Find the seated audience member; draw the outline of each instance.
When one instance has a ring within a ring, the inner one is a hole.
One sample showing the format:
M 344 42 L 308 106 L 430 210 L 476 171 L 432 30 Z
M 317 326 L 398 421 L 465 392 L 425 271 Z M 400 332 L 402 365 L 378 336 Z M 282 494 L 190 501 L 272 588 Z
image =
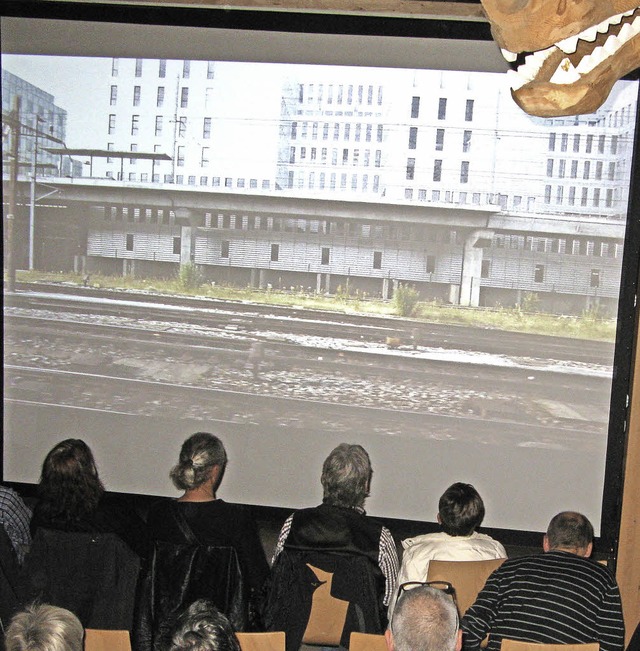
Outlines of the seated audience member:
M 536 643 L 580 643 L 599 642 L 601 651 L 621 651 L 624 647 L 624 626 L 619 590 L 614 578 L 605 566 L 589 559 L 593 543 L 593 528 L 586 516 L 573 512 L 561 512 L 552 519 L 543 540 L 544 554 L 516 558 L 505 561 L 489 578 L 474 604 L 465 614 L 462 623 L 464 650 L 477 650 L 485 636 L 489 634 L 488 651 L 499 651 L 502 638 L 507 638 Z
M 288 517 L 282 527 L 273 557 L 272 586 L 267 606 L 268 616 L 267 626 L 272 630 L 281 630 L 284 621 L 290 628 L 287 632 L 287 649 L 296 645 L 291 641 L 302 637 L 310 612 L 304 612 L 303 602 L 311 602 L 311 596 L 306 594 L 307 585 L 318 586 L 319 579 L 305 577 L 311 565 L 332 573 L 331 595 L 350 603 L 358 603 L 358 609 L 365 624 L 354 629 L 348 614 L 343 633 L 344 640 L 352 630 L 382 634 L 386 625 L 386 608 L 395 588 L 398 568 L 398 561 L 395 543 L 388 529 L 365 513 L 364 504 L 370 490 L 372 470 L 369 456 L 362 446 L 344 443 L 337 446 L 324 461 L 321 478 L 323 501 L 319 506 L 299 510 Z M 333 559 L 346 559 L 340 567 Z
M 180 615 L 172 632 L 166 651 L 240 651 L 240 647 L 234 631 L 228 619 L 215 607 L 211 601 L 204 599 L 199 599 L 193 603 Z
M 442 590 L 423 584 L 404 589 L 402 584 L 400 590 L 393 616 L 385 635 L 389 651 L 460 651 L 462 642 L 457 609 L 453 600 Z
M 203 431 L 192 435 L 182 444 L 177 465 L 169 472 L 175 487 L 185 492 L 176 499 L 162 499 L 151 506 L 147 522 L 151 539 L 176 543 L 190 543 L 192 535 L 200 545 L 214 545 L 235 548 L 238 557 L 243 582 L 251 605 L 258 610 L 262 587 L 269 574 L 269 568 L 255 522 L 250 511 L 244 506 L 227 502 L 216 496 L 226 468 L 227 456 L 223 443 L 217 436 Z
M 125 501 L 113 497 L 107 498 L 90 448 L 82 439 L 67 439 L 55 445 L 45 458 L 38 487 L 38 498 L 31 521 L 31 532 L 34 537 L 39 528 L 70 532 L 113 533 L 120 537 L 137 555 L 144 558 L 148 551 L 148 538 L 143 521 Z
M 508 557 L 502 544 L 485 534 L 476 531 L 482 522 L 485 514 L 485 507 L 481 497 L 472 485 L 458 482 L 453 484 L 444 492 L 439 501 L 437 519 L 442 528 L 441 532 L 422 535 L 412 538 L 405 539 L 402 543 L 404 550 L 398 580 L 399 584 L 411 581 L 426 581 L 430 560 L 464 561 L 498 559 Z
M 18 562 L 22 564 L 25 553 L 28 549 L 31 542 L 31 538 L 29 525 L 32 514 L 21 498 L 13 489 L 4 486 L 0 486 L 0 522 L 7 534 L 17 555 Z
M 33 604 L 14 616 L 5 633 L 5 643 L 6 651 L 83 651 L 84 630 L 78 618 L 69 610 L 46 604 Z

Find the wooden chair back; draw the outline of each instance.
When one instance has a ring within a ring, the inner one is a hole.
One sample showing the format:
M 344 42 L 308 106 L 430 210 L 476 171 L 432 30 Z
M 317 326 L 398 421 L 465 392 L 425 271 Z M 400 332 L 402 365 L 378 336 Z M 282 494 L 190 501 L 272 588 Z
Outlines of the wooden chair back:
M 452 584 L 455 589 L 459 612 L 461 617 L 475 601 L 479 592 L 492 572 L 500 566 L 506 559 L 492 559 L 488 560 L 468 561 L 446 561 L 430 560 L 427 577 L 427 581 L 446 581 Z
M 130 641 L 129 631 L 125 630 L 113 630 L 85 629 L 85 638 L 84 645 L 85 651 L 131 651 L 132 647 Z
M 275 631 L 273 632 L 240 632 L 236 634 L 242 651 L 285 651 L 285 633 L 282 631 Z
M 350 639 L 349 651 L 388 651 L 385 636 L 380 634 L 371 634 L 356 632 L 351 632 Z
M 569 644 L 547 644 L 518 641 L 505 638 L 501 643 L 501 651 L 599 651 L 599 643 Z

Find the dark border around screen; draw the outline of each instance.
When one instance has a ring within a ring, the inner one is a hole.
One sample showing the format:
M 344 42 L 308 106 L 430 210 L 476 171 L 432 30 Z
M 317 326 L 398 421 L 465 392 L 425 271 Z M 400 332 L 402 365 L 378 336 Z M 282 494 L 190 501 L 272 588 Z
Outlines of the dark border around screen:
M 51 19 L 76 22 L 80 21 L 208 28 L 311 34 L 353 35 L 483 41 L 492 40 L 488 23 L 476 21 L 338 13 L 322 13 L 309 11 L 208 8 L 189 6 L 154 6 L 135 4 L 90 3 L 41 0 L 5 0 L 0 7 L 0 17 Z M 630 218 L 640 214 L 640 110 L 637 114 L 632 168 L 630 178 L 629 204 L 620 289 L 604 485 L 601 509 L 601 534 L 596 543 L 597 555 L 610 560 L 614 567 L 619 537 L 633 367 L 636 352 L 638 321 L 637 291 L 640 256 L 640 220 Z M 510 546 L 540 547 L 540 532 L 482 528 Z M 388 524 L 397 539 L 438 528 L 435 523 L 380 518 Z M 280 523 L 290 511 L 283 508 L 255 506 L 257 518 Z M 12 484 L 28 498 L 36 498 L 35 484 Z M 144 511 L 152 496 L 135 496 Z M 4 432 L 0 452 L 0 476 L 3 476 Z M 640 69 L 628 75 L 624 79 L 639 79 Z

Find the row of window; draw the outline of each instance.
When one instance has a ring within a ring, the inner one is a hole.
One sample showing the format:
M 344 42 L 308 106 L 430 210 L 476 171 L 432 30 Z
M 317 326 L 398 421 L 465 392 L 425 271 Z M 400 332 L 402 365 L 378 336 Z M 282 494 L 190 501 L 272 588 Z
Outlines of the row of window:
M 443 120 L 447 119 L 447 115 L 448 99 L 440 97 L 438 101 L 437 118 L 439 120 Z M 415 119 L 420 117 L 420 110 L 421 98 L 418 96 L 413 96 L 411 102 L 410 117 Z M 475 102 L 472 98 L 465 101 L 465 107 L 464 120 L 468 122 L 473 121 L 474 107 Z
M 362 158 L 360 149 L 356 149 L 342 148 L 341 153 L 338 148 L 332 148 L 331 153 L 330 164 L 334 166 L 339 165 L 347 165 L 369 167 L 372 163 L 371 150 L 367 149 L 362 150 Z M 312 163 L 317 162 L 321 164 L 329 164 L 329 152 L 328 148 L 320 148 L 319 155 L 316 147 L 307 147 L 303 146 L 298 148 L 291 146 L 289 156 L 289 163 L 303 162 Z M 373 165 L 377 168 L 381 167 L 382 155 L 382 150 L 375 150 L 373 157 Z
M 185 176 L 180 174 L 175 175 L 167 174 L 161 175 L 157 173 L 150 175 L 147 173 L 136 174 L 135 172 L 130 172 L 126 175 L 126 179 L 131 182 L 149 183 L 150 179 L 152 183 L 158 183 L 195 186 L 221 188 L 219 187 L 242 189 L 256 189 L 269 190 L 273 187 L 270 179 L 246 179 L 243 177 L 236 178 L 215 176 L 211 177 L 204 175 L 198 177 L 194 175 Z M 124 180 L 121 172 L 106 171 L 106 178 L 120 181 Z
M 157 76 L 160 78 L 165 78 L 167 73 L 167 59 L 161 59 L 156 61 L 152 60 L 146 60 L 136 57 L 134 67 L 134 73 L 135 77 L 142 77 L 144 65 L 152 66 L 157 65 Z M 182 70 L 181 74 L 182 78 L 190 78 L 191 74 L 191 60 L 183 60 L 182 65 Z M 111 69 L 111 77 L 119 77 L 120 61 L 118 58 L 112 58 Z M 215 75 L 215 62 L 209 60 L 207 63 L 206 75 L 207 79 L 213 79 Z
M 339 174 L 335 172 L 327 173 L 323 172 L 317 173 L 312 171 L 307 173 L 300 171 L 295 172 L 291 169 L 288 173 L 287 186 L 289 189 L 298 188 L 298 189 L 321 190 L 327 189 L 332 190 L 346 190 L 378 193 L 380 188 L 380 179 L 379 175 L 370 175 L 366 173 L 360 174 L 354 173 L 350 175 L 344 172 Z
M 557 204 L 566 204 L 570 206 L 579 205 L 583 207 L 589 206 L 596 207 L 600 207 L 603 205 L 608 208 L 613 207 L 615 194 L 614 189 L 610 188 L 604 189 L 604 199 L 603 196 L 603 189 L 596 187 L 593 188 L 589 187 L 576 188 L 575 186 L 569 186 L 567 190 L 566 186 L 558 185 L 555 190 L 554 202 Z M 551 185 L 545 185 L 544 204 L 550 204 L 552 201 L 553 190 Z
M 353 135 L 354 142 L 360 142 L 364 137 L 364 141 L 371 142 L 373 138 L 373 127 L 375 126 L 370 123 L 365 124 L 359 123 L 341 123 L 337 122 L 332 125 L 328 122 L 324 122 L 321 127 L 320 122 L 296 121 L 292 121 L 290 128 L 290 136 L 291 140 L 304 139 L 319 140 L 321 135 L 321 140 L 330 140 L 330 135 L 334 141 L 349 141 Z M 384 130 L 383 124 L 376 124 L 376 142 L 383 142 Z
M 376 91 L 377 105 L 382 105 L 383 101 L 383 86 L 377 86 L 377 92 L 373 85 L 333 84 L 329 84 L 325 85 L 321 83 L 317 84 L 310 83 L 308 84 L 298 84 L 298 101 L 300 104 L 307 103 L 321 103 L 324 101 L 328 104 L 341 104 L 351 105 L 355 103 L 360 105 L 364 104 L 373 105 L 374 101 L 374 93 Z
M 598 288 L 601 283 L 603 270 L 595 268 L 589 271 L 589 284 L 591 288 Z M 537 283 L 544 283 L 546 267 L 542 264 L 536 264 L 533 273 L 533 281 Z M 383 269 L 383 251 L 372 251 L 372 269 L 377 270 Z M 270 262 L 280 262 L 280 243 L 270 243 Z M 230 240 L 221 240 L 220 245 L 220 258 L 225 259 L 230 259 Z M 435 273 L 436 263 L 436 255 L 426 255 L 425 268 L 426 273 Z M 491 278 L 491 260 L 486 259 L 481 262 L 481 278 Z M 321 265 L 329 265 L 331 257 L 330 247 L 321 247 Z M 130 252 L 134 252 L 134 234 L 126 234 L 125 241 L 125 249 Z M 173 246 L 172 251 L 174 255 L 181 255 L 181 237 L 177 236 L 173 238 Z
M 445 135 L 445 129 L 441 128 L 437 128 L 435 136 L 435 151 L 444 151 Z M 418 131 L 418 127 L 410 127 L 409 132 L 408 149 L 413 150 L 417 149 Z M 462 136 L 462 151 L 465 153 L 470 151 L 472 132 L 471 130 L 464 130 Z
M 570 178 L 578 178 L 579 172 L 579 160 L 574 160 L 568 161 L 564 159 L 547 159 L 546 172 L 547 177 L 552 178 L 556 172 L 558 178 L 565 178 L 567 175 L 567 162 L 570 162 L 568 173 Z M 604 161 L 595 161 L 585 160 L 582 164 L 582 171 L 581 178 L 589 180 L 592 174 L 594 179 L 599 180 L 603 179 Z M 611 181 L 615 181 L 616 171 L 616 161 L 609 161 L 607 168 L 607 178 Z
M 572 152 L 577 153 L 583 151 L 588 154 L 596 152 L 600 154 L 605 154 L 607 135 L 600 133 L 597 137 L 593 134 L 575 134 L 571 135 L 567 133 L 558 134 L 554 132 L 549 133 L 548 148 L 549 151 L 554 152 L 557 150 L 561 152 L 568 152 L 570 147 Z M 609 153 L 615 156 L 618 152 L 618 135 L 612 135 L 609 139 Z

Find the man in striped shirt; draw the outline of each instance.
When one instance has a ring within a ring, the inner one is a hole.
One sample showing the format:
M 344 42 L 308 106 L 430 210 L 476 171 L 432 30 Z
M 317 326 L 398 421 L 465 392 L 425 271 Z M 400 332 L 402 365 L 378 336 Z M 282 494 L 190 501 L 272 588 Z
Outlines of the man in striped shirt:
M 465 651 L 476 651 L 486 635 L 490 635 L 487 651 L 499 651 L 502 638 L 541 643 L 578 643 L 599 642 L 601 651 L 622 651 L 624 647 L 624 626 L 619 590 L 615 580 L 606 567 L 589 559 L 593 544 L 593 528 L 586 516 L 573 512 L 563 512 L 552 518 L 543 541 L 544 554 L 508 560 L 490 576 L 474 604 L 466 613 L 461 623 Z

